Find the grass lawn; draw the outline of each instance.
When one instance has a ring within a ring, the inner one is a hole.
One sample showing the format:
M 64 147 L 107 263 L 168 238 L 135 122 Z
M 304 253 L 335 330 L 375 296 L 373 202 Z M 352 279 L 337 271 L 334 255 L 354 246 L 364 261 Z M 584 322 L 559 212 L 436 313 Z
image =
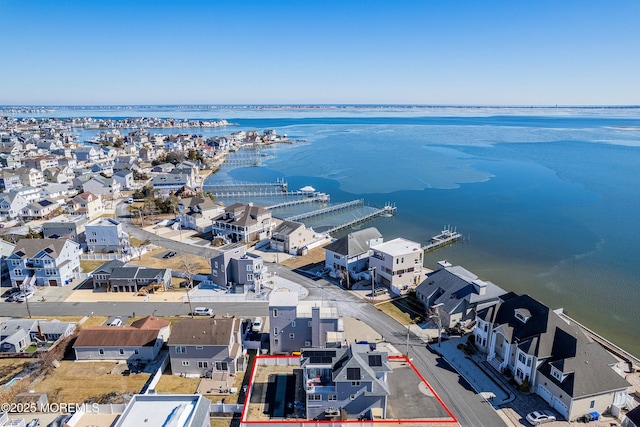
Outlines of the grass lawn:
M 104 264 L 109 261 L 101 260 L 81 260 L 80 263 L 81 272 L 85 273 L 89 273 L 92 272 L 96 269 Z
M 191 394 L 195 393 L 200 382 L 200 378 L 184 378 L 176 375 L 172 375 L 170 369 L 167 369 L 154 389 L 159 393 Z
M 403 298 L 398 298 L 384 303 L 376 304 L 376 308 L 380 309 L 399 322 L 404 325 L 415 322 L 417 320 L 422 321 L 425 314 L 423 309 L 415 299 L 414 297 L 408 296 Z
M 43 380 L 34 385 L 33 389 L 37 392 L 46 392 L 49 397 L 49 401 L 58 403 L 67 402 L 81 403 L 91 399 L 97 399 L 110 393 L 131 394 L 139 393 L 143 386 L 149 378 L 150 374 L 132 374 L 128 376 L 108 373 L 117 365 L 112 362 L 86 362 L 60 361 L 60 368 L 52 368 Z
M 0 359 L 0 384 L 4 384 L 16 375 L 22 371 L 27 364 L 35 360 L 36 359 L 29 359 L 31 358 L 23 359 L 6 358 L 8 359 Z
M 184 259 L 191 264 L 194 274 L 210 274 L 211 272 L 209 259 L 193 255 L 180 255 L 165 259 L 161 257 L 169 250 L 163 248 L 157 248 L 144 254 L 141 258 L 135 257 L 130 260 L 130 264 L 145 266 L 155 268 L 170 268 L 177 271 L 184 271 L 185 269 L 183 265 L 182 266 L 183 257 L 187 257 Z M 182 280 L 174 279 L 178 282 Z

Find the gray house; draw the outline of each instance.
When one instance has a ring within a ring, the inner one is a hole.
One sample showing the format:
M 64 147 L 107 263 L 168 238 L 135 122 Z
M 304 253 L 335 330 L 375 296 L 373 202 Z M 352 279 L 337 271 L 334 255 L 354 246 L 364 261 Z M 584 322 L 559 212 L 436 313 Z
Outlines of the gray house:
M 41 319 L 9 319 L 0 323 L 0 352 L 5 352 L 20 353 L 33 344 L 42 346 L 47 343 L 54 343 L 60 339 L 70 335 L 76 330 L 76 324 L 73 322 L 61 322 L 57 320 L 48 321 Z
M 436 310 L 441 319 L 444 327 L 453 327 L 458 323 L 463 323 L 475 320 L 476 316 L 476 311 L 497 303 L 500 296 L 506 294 L 504 290 L 491 282 L 481 280 L 474 274 L 460 266 L 453 266 L 446 261 L 438 261 L 438 269 L 428 274 L 426 278 L 416 289 L 416 297 L 424 305 L 426 310 Z
M 96 252 L 124 252 L 128 250 L 129 246 L 129 237 L 127 233 L 123 231 L 121 223 L 111 218 L 102 217 L 86 224 L 85 231 L 87 244 L 89 251 Z
M 169 321 L 152 316 L 148 316 L 135 322 L 130 326 L 103 326 L 83 328 L 80 332 L 73 346 L 75 352 L 76 360 L 94 360 L 98 361 L 105 360 L 149 361 L 155 359 L 169 334 Z
M 246 370 L 246 357 L 243 353 L 241 337 L 241 319 L 233 317 L 224 318 L 212 317 L 204 319 L 183 319 L 173 324 L 171 335 L 168 342 L 171 367 L 173 375 L 182 375 L 190 377 L 200 377 L 217 374 L 234 374 Z
M 354 418 L 378 407 L 382 412 L 382 418 L 386 417 L 387 401 L 390 391 L 387 382 L 387 373 L 392 371 L 388 361 L 387 353 L 383 352 L 371 351 L 368 344 L 355 344 L 347 347 L 337 348 L 310 348 L 302 350 L 300 365 L 303 371 L 303 379 L 306 401 L 307 419 L 324 418 L 326 409 L 333 408 L 343 408 L 347 413 L 349 418 Z
M 261 257 L 257 255 L 247 252 L 247 247 L 243 244 L 239 243 L 237 244 L 229 244 L 216 249 L 221 253 L 211 259 L 212 280 L 217 286 L 230 288 L 233 293 L 245 293 L 249 291 L 260 292 L 265 279 L 266 268 Z
M 293 292 L 271 292 L 269 302 L 269 333 L 271 354 L 286 354 L 299 351 L 305 347 L 323 347 L 328 343 L 342 343 L 344 339 L 344 330 L 343 321 L 339 317 L 336 308 L 330 305 L 328 301 L 298 301 L 298 294 Z
M 380 232 L 374 227 L 370 227 L 365 229 L 352 232 L 325 246 L 325 267 L 335 271 L 349 271 L 350 276 L 366 270 L 369 264 L 369 257 L 373 252 L 369 247 L 382 243 L 383 238 Z
M 109 277 L 109 284 L 107 289 L 113 292 L 137 292 L 146 287 L 158 287 L 165 290 L 170 287 L 172 278 L 171 273 L 171 269 L 150 268 L 138 266 L 125 266 L 113 268 Z
M 42 224 L 43 237 L 48 238 L 56 239 L 61 238 L 65 238 L 76 242 L 77 243 L 85 243 L 85 226 L 87 222 L 87 218 L 83 216 L 60 215 Z

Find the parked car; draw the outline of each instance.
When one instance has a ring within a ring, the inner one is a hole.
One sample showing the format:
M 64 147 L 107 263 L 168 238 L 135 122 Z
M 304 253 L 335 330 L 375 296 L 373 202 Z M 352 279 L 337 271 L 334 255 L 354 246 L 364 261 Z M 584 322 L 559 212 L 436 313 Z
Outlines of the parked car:
M 120 317 L 116 317 L 113 319 L 108 323 L 107 322 L 107 326 L 122 326 L 123 323 L 121 318 Z
M 256 317 L 253 321 L 252 327 L 252 331 L 255 332 L 261 332 L 262 328 L 262 318 L 260 317 Z
M 24 302 L 28 299 L 32 298 L 34 296 L 35 292 L 33 291 L 27 291 L 17 295 L 17 297 L 15 297 L 15 301 L 18 302 Z
M 213 315 L 213 311 L 211 308 L 203 307 L 195 307 L 193 311 L 193 315 L 200 316 L 211 316 Z
M 34 418 L 28 424 L 27 423 L 25 427 L 36 427 L 40 425 L 39 419 L 38 418 Z
M 163 257 L 163 258 L 167 259 L 165 258 L 170 258 L 175 256 L 178 254 L 174 251 L 170 251 L 166 253 Z
M 1 297 L 4 298 L 6 298 L 16 294 L 20 293 L 20 289 L 16 287 L 11 287 L 13 288 L 10 288 L 4 292 L 3 293 Z
M 552 412 L 544 410 L 545 411 L 535 411 L 527 414 L 526 419 L 531 425 L 537 425 L 541 424 L 555 421 L 556 419 L 555 415 Z

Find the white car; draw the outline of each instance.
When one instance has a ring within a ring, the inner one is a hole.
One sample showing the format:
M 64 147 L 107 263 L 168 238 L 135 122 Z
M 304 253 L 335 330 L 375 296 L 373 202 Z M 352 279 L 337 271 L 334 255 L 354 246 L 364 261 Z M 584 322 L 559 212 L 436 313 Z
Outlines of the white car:
M 211 308 L 201 307 L 195 307 L 193 311 L 193 315 L 200 316 L 211 316 L 213 315 L 213 311 Z
M 24 302 L 28 299 L 29 299 L 33 297 L 35 293 L 32 291 L 28 291 L 26 292 L 20 293 L 15 299 L 15 301 L 20 302 Z
M 529 413 L 526 417 L 527 421 L 532 425 L 537 425 L 550 422 L 556 421 L 556 417 L 552 412 L 548 411 L 536 411 Z
M 262 319 L 261 317 L 257 317 L 253 320 L 252 331 L 255 332 L 261 332 L 262 326 Z
M 107 326 L 122 326 L 122 319 L 119 317 L 115 317 L 112 321 L 107 324 Z

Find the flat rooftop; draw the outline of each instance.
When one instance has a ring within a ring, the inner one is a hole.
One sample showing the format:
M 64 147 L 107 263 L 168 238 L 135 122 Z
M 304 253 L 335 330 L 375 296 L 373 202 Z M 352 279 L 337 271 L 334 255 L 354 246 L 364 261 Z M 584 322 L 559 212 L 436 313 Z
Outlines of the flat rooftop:
M 206 405 L 206 412 L 207 420 L 209 415 L 208 410 L 210 403 L 207 399 L 200 395 L 173 395 L 152 394 L 148 395 L 135 395 L 126 408 L 124 412 L 117 422 L 116 427 L 166 426 L 177 427 L 185 427 L 194 425 L 198 425 L 196 418 L 202 415 L 198 410 L 201 405 Z
M 419 243 L 402 238 L 396 238 L 396 239 L 376 245 L 370 249 L 375 250 L 394 256 L 399 256 L 414 252 L 422 252 L 421 246 Z

